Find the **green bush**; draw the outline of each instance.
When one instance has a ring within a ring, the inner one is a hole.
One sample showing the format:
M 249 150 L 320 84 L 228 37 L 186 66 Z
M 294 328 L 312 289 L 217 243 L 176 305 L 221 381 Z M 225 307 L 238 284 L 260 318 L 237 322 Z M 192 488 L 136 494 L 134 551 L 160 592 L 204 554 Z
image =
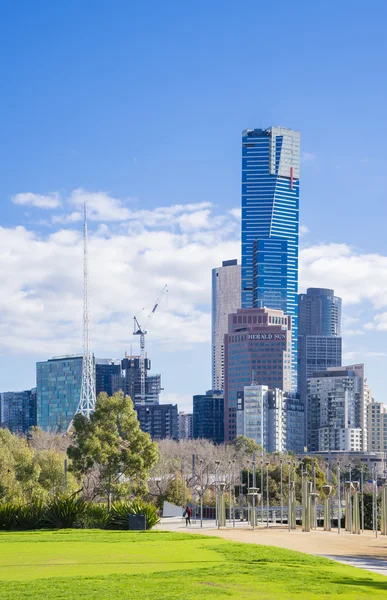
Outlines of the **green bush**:
M 17 509 L 17 505 L 10 503 L 0 504 L 0 530 L 11 530 L 16 528 Z
M 57 495 L 59 496 L 50 501 L 46 508 L 43 520 L 43 526 L 49 528 L 72 528 L 80 526 L 86 513 L 86 504 L 84 500 L 75 496 Z
M 106 504 L 95 504 L 91 502 L 86 503 L 84 515 L 79 519 L 79 524 L 82 528 L 91 529 L 106 529 L 109 521 L 110 516 Z
M 144 514 L 146 518 L 146 528 L 151 530 L 159 521 L 156 507 L 152 504 L 137 500 L 113 503 L 110 514 L 105 504 L 95 504 L 74 496 L 60 495 L 46 504 L 37 500 L 28 504 L 22 505 L 14 503 L 0 503 L 0 530 L 33 530 L 41 528 L 59 529 L 64 528 L 75 528 L 129 530 L 129 514 Z
M 144 514 L 146 518 L 146 528 L 149 529 L 153 528 L 159 521 L 156 507 L 149 503 L 144 502 L 140 500 L 133 500 L 126 502 L 117 502 L 113 503 L 106 528 L 110 529 L 125 530 L 129 530 L 129 515 L 138 514 Z
M 16 507 L 16 529 L 21 530 L 32 530 L 39 529 L 42 525 L 45 514 L 46 508 L 43 502 L 39 500 L 37 500 L 27 504 Z

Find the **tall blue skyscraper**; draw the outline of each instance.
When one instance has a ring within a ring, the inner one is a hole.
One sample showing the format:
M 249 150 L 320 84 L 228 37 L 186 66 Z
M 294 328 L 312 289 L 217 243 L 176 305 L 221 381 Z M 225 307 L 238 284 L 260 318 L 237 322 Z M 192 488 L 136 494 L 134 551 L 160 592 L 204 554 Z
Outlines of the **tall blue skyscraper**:
M 298 256 L 299 234 L 299 182 L 300 160 L 300 132 L 281 127 L 271 127 L 267 129 L 246 129 L 242 135 L 242 296 L 242 308 L 253 307 L 279 309 L 292 318 L 292 349 L 293 389 L 296 389 L 297 381 L 298 307 Z

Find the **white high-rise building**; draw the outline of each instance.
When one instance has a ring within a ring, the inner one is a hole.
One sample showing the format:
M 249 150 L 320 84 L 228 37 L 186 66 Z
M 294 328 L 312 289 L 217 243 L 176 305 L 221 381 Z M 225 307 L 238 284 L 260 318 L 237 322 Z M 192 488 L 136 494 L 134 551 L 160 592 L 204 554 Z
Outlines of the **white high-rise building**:
M 368 449 L 367 410 L 371 395 L 364 376 L 364 365 L 352 365 L 343 367 L 330 367 L 325 371 L 316 373 L 307 380 L 307 399 L 308 413 L 307 434 L 309 451 L 364 451 Z
M 368 451 L 373 452 L 387 452 L 387 408 L 383 403 L 372 401 L 368 406 Z
M 222 261 L 222 266 L 212 270 L 212 386 L 213 390 L 224 390 L 224 337 L 228 330 L 228 315 L 236 311 L 241 305 L 241 266 L 237 264 L 237 259 Z
M 237 435 L 243 435 L 253 440 L 263 448 L 267 452 L 282 452 L 286 450 L 286 416 L 285 395 L 282 390 L 278 389 L 269 390 L 268 386 L 253 384 L 243 388 L 243 392 L 238 393 L 237 404 Z
M 178 436 L 179 440 L 187 440 L 193 438 L 193 413 L 179 412 L 178 417 Z

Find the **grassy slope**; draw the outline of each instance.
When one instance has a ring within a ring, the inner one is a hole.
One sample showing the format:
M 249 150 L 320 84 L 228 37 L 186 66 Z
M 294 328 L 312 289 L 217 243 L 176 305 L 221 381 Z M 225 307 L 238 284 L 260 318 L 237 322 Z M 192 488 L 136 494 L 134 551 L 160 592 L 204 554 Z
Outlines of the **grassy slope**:
M 34 599 L 65 600 L 133 600 L 202 600 L 206 598 L 248 600 L 257 599 L 268 600 L 287 599 L 308 600 L 330 598 L 350 599 L 387 598 L 387 578 L 318 558 L 291 551 L 275 548 L 233 543 L 216 538 L 159 532 L 142 533 L 88 531 L 63 531 L 0 534 L 0 598 L 6 600 Z

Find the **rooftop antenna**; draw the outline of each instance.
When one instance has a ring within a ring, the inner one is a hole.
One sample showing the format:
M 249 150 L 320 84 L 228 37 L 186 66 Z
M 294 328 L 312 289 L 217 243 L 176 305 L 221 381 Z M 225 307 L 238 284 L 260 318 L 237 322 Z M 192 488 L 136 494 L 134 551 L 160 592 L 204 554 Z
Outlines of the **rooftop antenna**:
M 81 393 L 80 400 L 77 412 L 89 419 L 92 412 L 94 411 L 96 402 L 95 379 L 95 372 L 93 356 L 90 349 L 90 325 L 89 304 L 88 289 L 89 285 L 88 262 L 88 233 L 87 220 L 86 201 L 84 204 L 84 264 L 83 262 L 84 276 L 83 303 L 83 355 L 82 378 Z

